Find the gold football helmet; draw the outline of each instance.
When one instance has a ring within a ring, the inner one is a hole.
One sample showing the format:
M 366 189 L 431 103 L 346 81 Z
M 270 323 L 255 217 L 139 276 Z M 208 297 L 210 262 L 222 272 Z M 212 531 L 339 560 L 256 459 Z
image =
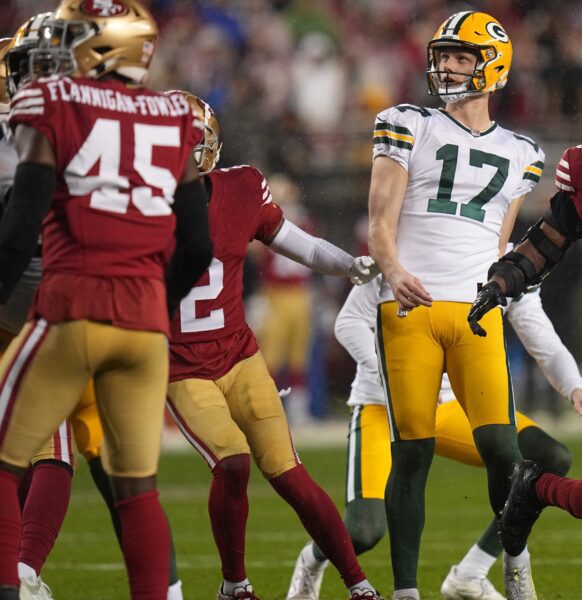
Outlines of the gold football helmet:
M 188 92 L 179 90 L 174 90 L 167 93 L 178 93 L 183 95 L 204 127 L 204 138 L 202 142 L 194 148 L 193 152 L 194 158 L 197 164 L 200 174 L 205 174 L 211 172 L 215 167 L 219 160 L 222 146 L 219 139 L 220 129 L 216 115 L 210 105 L 198 97 Z
M 9 100 L 7 88 L 7 70 L 5 60 L 6 55 L 9 49 L 9 46 L 12 41 L 12 38 L 1 38 L 0 41 L 0 112 L 7 112 L 8 108 Z
M 113 72 L 133 83 L 141 83 L 145 80 L 155 48 L 158 37 L 157 25 L 149 12 L 137 0 L 63 0 L 55 11 L 53 19 L 46 21 L 38 50 L 34 51 L 37 61 L 41 64 L 53 63 L 51 69 L 53 73 L 82 76 L 98 79 Z
M 428 61 L 427 79 L 430 94 L 439 96 L 446 102 L 455 102 L 472 95 L 488 93 L 504 87 L 509 73 L 512 56 L 512 45 L 508 35 L 499 22 L 491 16 L 481 12 L 466 11 L 454 14 L 441 24 L 427 47 Z M 452 84 L 443 82 L 441 78 L 445 72 L 439 71 L 438 52 L 440 48 L 452 48 L 468 50 L 477 56 L 477 62 L 473 72 L 464 82 Z

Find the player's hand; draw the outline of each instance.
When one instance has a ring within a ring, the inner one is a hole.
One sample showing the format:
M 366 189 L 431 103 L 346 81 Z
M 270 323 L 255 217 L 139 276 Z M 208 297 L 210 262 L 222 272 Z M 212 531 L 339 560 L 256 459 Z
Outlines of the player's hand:
M 400 267 L 395 267 L 388 275 L 386 279 L 393 293 L 396 302 L 402 313 L 410 311 L 419 306 L 432 306 L 432 297 L 424 287 L 419 279 Z
M 373 279 L 379 274 L 379 270 L 374 260 L 371 256 L 360 256 L 355 258 L 350 269 L 350 279 L 353 284 L 360 286 L 367 283 Z
M 491 281 L 480 288 L 476 298 L 468 314 L 468 321 L 473 333 L 482 337 L 486 337 L 487 333 L 477 322 L 488 312 L 497 306 L 507 306 L 507 301 L 506 296 L 502 294 L 500 286 L 495 282 Z
M 575 411 L 576 411 L 579 416 L 582 416 L 582 389 L 576 388 L 571 394 L 570 399 Z

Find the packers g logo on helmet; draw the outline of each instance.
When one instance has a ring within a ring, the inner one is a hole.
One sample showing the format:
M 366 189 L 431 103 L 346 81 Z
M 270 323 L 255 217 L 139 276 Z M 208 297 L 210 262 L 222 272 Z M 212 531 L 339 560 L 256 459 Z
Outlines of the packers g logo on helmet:
M 504 87 L 507 81 L 512 57 L 512 45 L 508 35 L 499 22 L 489 15 L 481 12 L 466 11 L 454 14 L 441 24 L 427 47 L 428 63 L 427 76 L 429 93 L 440 97 L 446 102 L 455 102 L 469 96 L 493 92 Z M 477 55 L 477 61 L 473 73 L 462 83 L 453 85 L 443 83 L 440 78 L 445 73 L 438 70 L 438 49 L 447 47 L 467 50 Z

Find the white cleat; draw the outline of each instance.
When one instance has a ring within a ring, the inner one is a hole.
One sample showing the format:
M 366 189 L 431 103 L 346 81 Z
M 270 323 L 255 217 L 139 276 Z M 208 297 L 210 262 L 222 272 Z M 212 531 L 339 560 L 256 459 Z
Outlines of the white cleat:
M 47 584 L 43 582 L 40 576 L 35 579 L 29 578 L 24 578 L 20 580 L 20 600 L 54 600 L 50 589 Z
M 537 600 L 537 596 L 531 573 L 531 567 L 529 561 L 525 564 L 517 565 L 514 558 L 504 552 L 504 563 L 503 567 L 505 590 L 507 596 L 507 600 Z
M 319 596 L 325 569 L 330 561 L 324 561 L 319 568 L 310 568 L 307 564 L 303 556 L 303 552 L 311 543 L 310 541 L 302 550 L 297 559 L 286 598 L 286 600 L 319 600 Z
M 455 564 L 451 568 L 440 589 L 441 593 L 446 600 L 505 600 L 505 597 L 500 594 L 486 577 L 461 577 L 458 573 L 458 568 Z

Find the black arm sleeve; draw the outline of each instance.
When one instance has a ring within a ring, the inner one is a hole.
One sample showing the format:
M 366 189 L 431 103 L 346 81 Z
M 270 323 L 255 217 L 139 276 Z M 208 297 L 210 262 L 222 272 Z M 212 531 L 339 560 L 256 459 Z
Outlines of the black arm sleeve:
M 550 203 L 543 216 L 543 220 L 565 237 L 570 244 L 582 237 L 582 223 L 570 195 L 565 192 L 559 191 L 551 198 Z
M 167 270 L 166 278 L 168 307 L 171 315 L 179 302 L 190 290 L 208 267 L 212 259 L 213 245 L 210 237 L 207 196 L 200 180 L 178 185 L 175 193 L 173 209 L 176 216 L 176 248 Z
M 10 201 L 7 205 L 0 224 L 0 305 L 6 301 L 35 253 L 42 222 L 49 209 L 56 185 L 56 172 L 54 167 L 33 163 L 20 163 L 16 170 Z

